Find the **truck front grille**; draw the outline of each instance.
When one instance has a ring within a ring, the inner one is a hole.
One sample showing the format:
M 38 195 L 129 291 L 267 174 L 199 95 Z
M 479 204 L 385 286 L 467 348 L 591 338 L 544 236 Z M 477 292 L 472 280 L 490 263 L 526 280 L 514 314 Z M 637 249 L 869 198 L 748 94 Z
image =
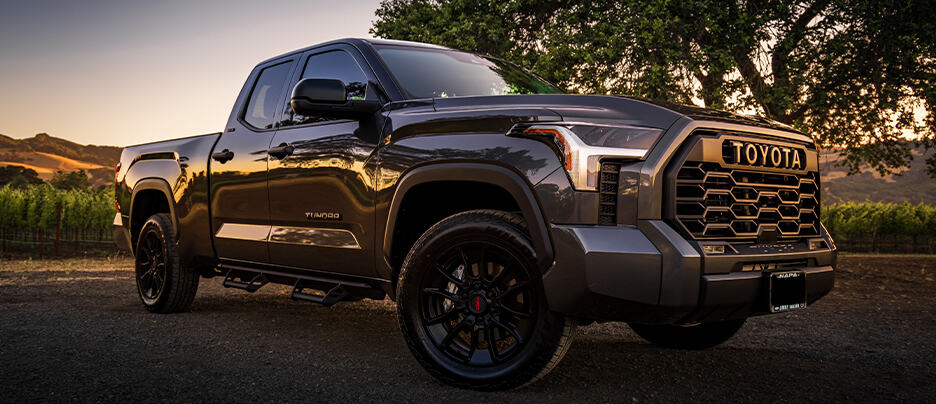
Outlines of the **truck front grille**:
M 776 172 L 725 168 L 716 163 L 687 161 L 680 168 L 676 177 L 675 202 L 675 218 L 694 239 L 756 239 L 763 228 L 776 229 L 777 239 L 790 239 L 818 235 L 820 226 L 818 214 L 819 204 L 817 180 L 819 174 L 814 171 L 803 174 L 780 173 Z
M 599 208 L 598 223 L 601 225 L 617 225 L 617 219 L 618 190 L 621 163 L 603 162 L 600 166 L 600 172 L 598 188 L 599 192 Z

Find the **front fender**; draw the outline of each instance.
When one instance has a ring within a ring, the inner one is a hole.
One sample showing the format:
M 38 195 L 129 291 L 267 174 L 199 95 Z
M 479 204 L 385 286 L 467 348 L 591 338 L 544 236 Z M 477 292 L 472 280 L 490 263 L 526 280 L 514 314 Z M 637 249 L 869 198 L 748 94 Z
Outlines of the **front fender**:
M 553 250 L 545 220 L 531 185 L 518 174 L 506 168 L 491 163 L 479 163 L 455 162 L 453 163 L 439 163 L 421 166 L 413 169 L 404 175 L 399 181 L 390 203 L 387 225 L 383 237 L 383 254 L 386 261 L 390 258 L 396 220 L 404 197 L 409 190 L 417 185 L 430 182 L 459 180 L 486 183 L 501 187 L 512 196 L 520 208 L 530 233 L 537 256 L 537 265 L 544 271 L 551 266 L 553 259 Z

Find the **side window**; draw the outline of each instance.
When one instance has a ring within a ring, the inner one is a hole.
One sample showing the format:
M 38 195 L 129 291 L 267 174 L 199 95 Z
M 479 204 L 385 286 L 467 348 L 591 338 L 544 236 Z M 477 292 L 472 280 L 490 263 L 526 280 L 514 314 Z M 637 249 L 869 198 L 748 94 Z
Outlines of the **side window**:
M 304 68 L 300 79 L 309 78 L 339 79 L 345 83 L 348 100 L 361 100 L 365 99 L 367 79 L 362 70 L 352 56 L 345 51 L 335 50 L 310 56 Z M 283 125 L 297 125 L 332 120 L 336 118 L 317 116 L 306 116 L 295 114 L 287 103 L 284 115 Z
M 291 66 L 290 62 L 268 67 L 262 70 L 252 90 L 243 119 L 249 124 L 257 128 L 269 129 L 273 127 L 276 109 Z

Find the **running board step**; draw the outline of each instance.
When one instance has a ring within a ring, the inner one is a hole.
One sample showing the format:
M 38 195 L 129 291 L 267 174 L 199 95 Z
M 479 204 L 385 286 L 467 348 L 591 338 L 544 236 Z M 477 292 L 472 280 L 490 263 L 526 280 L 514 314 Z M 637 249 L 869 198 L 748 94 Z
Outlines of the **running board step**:
M 233 288 L 241 289 L 246 291 L 252 293 L 258 290 L 269 282 L 263 274 L 259 272 L 250 272 L 231 269 L 226 273 L 223 283 L 223 286 Z
M 308 287 L 303 286 L 303 280 L 299 279 L 295 283 L 291 297 L 297 300 L 302 300 L 321 304 L 324 306 L 329 307 L 349 297 L 349 294 L 345 288 L 340 284 L 335 284 L 324 294 L 316 294 L 306 293 L 305 291 Z M 319 289 L 318 287 L 313 289 Z
M 331 306 L 343 300 L 356 300 L 360 298 L 368 298 L 378 300 L 385 298 L 385 293 L 381 287 L 375 286 L 364 280 L 360 281 L 344 277 L 334 277 L 329 274 L 310 273 L 310 272 L 301 273 L 295 270 L 279 270 L 250 267 L 223 263 L 218 268 L 226 275 L 223 283 L 224 287 L 241 289 L 250 292 L 254 292 L 269 283 L 292 285 L 291 298 L 321 304 L 325 306 Z M 311 290 L 325 292 L 320 294 L 312 293 Z

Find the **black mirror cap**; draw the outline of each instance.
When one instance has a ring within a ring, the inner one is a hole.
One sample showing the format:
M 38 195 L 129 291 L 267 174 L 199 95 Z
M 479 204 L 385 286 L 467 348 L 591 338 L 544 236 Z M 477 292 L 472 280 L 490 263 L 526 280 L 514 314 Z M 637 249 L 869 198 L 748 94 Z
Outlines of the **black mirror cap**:
M 341 80 L 333 79 L 321 79 L 307 78 L 299 81 L 292 90 L 291 100 L 300 100 L 313 103 L 332 104 L 341 104 L 346 102 L 346 86 Z
M 347 100 L 346 84 L 340 80 L 334 79 L 325 79 L 307 78 L 299 81 L 293 89 L 290 100 L 290 106 L 295 113 L 301 115 L 321 115 L 339 118 L 362 118 L 379 110 L 381 105 L 376 101 L 356 100 Z

